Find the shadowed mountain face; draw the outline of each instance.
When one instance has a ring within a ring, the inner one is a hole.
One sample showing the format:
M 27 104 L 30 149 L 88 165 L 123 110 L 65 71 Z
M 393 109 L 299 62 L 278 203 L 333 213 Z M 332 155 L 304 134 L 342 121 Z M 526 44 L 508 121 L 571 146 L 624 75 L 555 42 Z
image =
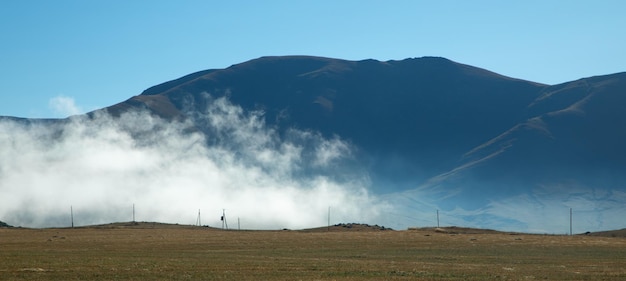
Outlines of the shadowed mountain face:
M 506 77 L 486 70 L 435 57 L 428 57 L 383 62 L 374 60 L 352 61 L 306 56 L 283 57 L 265 57 L 221 69 L 202 71 L 152 87 L 122 103 L 88 114 L 91 118 L 103 113 L 119 116 L 137 109 L 146 110 L 164 119 L 193 125 L 185 130 L 188 134 L 201 133 L 209 146 L 223 146 L 229 142 L 245 143 L 240 133 L 229 133 L 227 138 L 214 137 L 225 133 L 215 130 L 219 118 L 206 118 L 206 112 L 225 100 L 240 108 L 251 120 L 229 128 L 229 132 L 237 131 L 236 126 L 247 126 L 261 120 L 265 129 L 278 135 L 270 138 L 283 140 L 292 138 L 296 129 L 301 136 L 318 134 L 324 140 L 341 140 L 349 145 L 349 161 L 339 162 L 329 170 L 319 168 L 317 157 L 310 165 L 295 161 L 299 168 L 289 172 L 304 176 L 321 172 L 330 177 L 351 173 L 367 178 L 367 189 L 391 207 L 379 222 L 398 228 L 419 225 L 436 225 L 429 214 L 440 209 L 446 224 L 537 232 L 567 230 L 567 220 L 561 217 L 573 207 L 579 218 L 581 231 L 624 227 L 618 216 L 626 210 L 626 118 L 626 73 L 587 78 L 552 86 Z M 558 223 L 544 219 L 557 217 Z M 278 145 L 281 151 L 291 148 Z
M 489 178 L 518 179 L 524 183 L 576 180 L 597 184 L 603 182 L 615 187 L 625 184 L 622 171 L 626 168 L 626 148 L 623 144 L 626 139 L 626 73 L 584 79 L 545 88 L 537 99 L 527 106 L 529 119 L 517 124 L 496 137 L 467 153 L 466 158 L 479 162 L 484 160 L 485 164 L 476 165 L 473 175 Z M 499 170 L 507 172 L 493 177 L 493 166 L 511 167 Z
M 603 219 L 597 210 L 607 210 L 622 205 L 626 188 L 626 148 L 623 144 L 626 139 L 626 73 L 588 78 L 543 88 L 536 99 L 525 107 L 527 119 L 512 126 L 498 135 L 465 153 L 461 164 L 448 172 L 433 178 L 422 187 L 426 189 L 448 188 L 452 186 L 464 186 L 455 196 L 465 202 L 473 202 L 475 208 L 506 199 L 513 195 L 525 197 L 520 199 L 526 207 L 542 209 L 558 206 L 564 209 L 573 207 L 585 210 L 588 222 L 602 224 Z
M 373 172 L 374 188 L 380 191 L 393 191 L 414 186 L 461 163 L 463 154 L 528 118 L 527 106 L 540 96 L 544 85 L 505 77 L 480 69 L 433 57 L 383 62 L 371 60 L 347 61 L 313 57 L 265 57 L 221 70 L 200 72 L 150 88 L 141 95 L 108 109 L 114 113 L 135 106 L 147 107 L 157 114 L 167 117 L 190 116 L 194 112 L 204 110 L 213 98 L 224 96 L 247 110 L 262 110 L 267 123 L 282 131 L 294 127 L 321 132 L 326 137 L 338 136 L 356 145 L 362 153 L 358 156 Z

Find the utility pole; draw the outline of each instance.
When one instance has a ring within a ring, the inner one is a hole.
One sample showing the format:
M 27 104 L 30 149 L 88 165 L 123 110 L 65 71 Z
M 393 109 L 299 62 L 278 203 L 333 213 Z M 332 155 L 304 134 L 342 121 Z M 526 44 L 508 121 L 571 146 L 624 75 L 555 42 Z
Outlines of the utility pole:
M 223 209 L 223 214 L 221 218 L 222 224 L 222 229 L 228 229 L 227 221 L 226 218 L 225 213 L 225 209 Z
M 74 228 L 73 213 L 73 206 L 71 206 L 71 227 Z
M 330 212 L 331 208 L 329 205 L 328 209 L 328 213 L 327 224 L 327 231 L 330 231 Z
M 572 229 L 572 208 L 570 208 L 570 236 L 574 235 L 573 234 Z

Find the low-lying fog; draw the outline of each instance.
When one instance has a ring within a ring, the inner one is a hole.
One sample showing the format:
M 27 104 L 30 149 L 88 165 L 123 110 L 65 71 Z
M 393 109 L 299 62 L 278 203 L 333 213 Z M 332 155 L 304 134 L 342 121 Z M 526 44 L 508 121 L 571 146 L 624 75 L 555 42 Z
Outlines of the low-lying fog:
M 358 149 L 339 137 L 327 139 L 314 132 L 291 129 L 282 136 L 264 123 L 262 112 L 247 112 L 220 97 L 202 114 L 194 117 L 195 124 L 203 123 L 204 133 L 197 131 L 193 122 L 168 122 L 143 112 L 128 113 L 116 119 L 100 112 L 89 118 L 84 115 L 72 117 L 53 126 L 36 123 L 28 125 L 10 120 L 0 121 L 0 220 L 15 226 L 36 227 L 63 227 L 71 225 L 70 208 L 77 226 L 133 220 L 133 204 L 135 211 L 135 220 L 187 224 L 196 224 L 200 209 L 202 225 L 221 227 L 220 218 L 224 209 L 230 228 L 235 228 L 239 220 L 243 229 L 295 229 L 324 226 L 328 223 L 330 207 L 330 224 L 354 222 L 382 225 L 398 229 L 414 226 L 436 226 L 438 209 L 442 226 L 454 225 L 516 231 L 563 233 L 569 232 L 569 208 L 574 210 L 574 232 L 594 231 L 622 226 L 621 215 L 625 212 L 626 192 L 580 187 L 541 187 L 477 207 L 471 207 L 461 198 L 455 198 L 455 189 L 418 188 L 390 194 L 373 194 L 366 165 L 357 161 Z
M 240 219 L 242 228 L 301 228 L 327 225 L 329 208 L 332 222 L 367 221 L 378 218 L 387 206 L 367 193 L 367 176 L 339 174 L 338 163 L 351 156 L 351 146 L 339 138 L 325 139 L 312 132 L 292 130 L 282 139 L 272 128 L 266 127 L 259 113 L 247 113 L 223 99 L 217 99 L 202 117 L 210 126 L 209 138 L 195 131 L 191 123 L 179 122 L 170 123 L 145 113 L 132 113 L 121 116 L 119 121 L 100 113 L 92 121 L 84 116 L 74 117 L 66 124 L 57 126 L 22 125 L 8 120 L 0 124 L 0 145 L 0 219 L 14 225 L 33 227 L 70 226 L 70 209 L 73 209 L 75 225 L 84 225 L 132 220 L 132 207 L 134 203 L 136 220 L 195 224 L 199 208 L 203 225 L 221 226 L 220 216 L 225 208 L 227 220 L 232 228 Z

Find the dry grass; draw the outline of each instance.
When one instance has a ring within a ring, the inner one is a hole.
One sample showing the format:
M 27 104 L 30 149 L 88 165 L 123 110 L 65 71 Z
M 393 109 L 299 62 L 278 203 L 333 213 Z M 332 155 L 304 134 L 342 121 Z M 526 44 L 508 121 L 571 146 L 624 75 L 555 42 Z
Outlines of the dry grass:
M 451 234 L 426 229 L 406 231 L 301 231 L 226 231 L 197 227 L 178 227 L 143 224 L 138 226 L 113 225 L 96 228 L 56 229 L 0 229 L 0 279 L 5 280 L 335 280 L 615 280 L 626 280 L 626 238 L 575 236 L 518 235 L 499 233 Z

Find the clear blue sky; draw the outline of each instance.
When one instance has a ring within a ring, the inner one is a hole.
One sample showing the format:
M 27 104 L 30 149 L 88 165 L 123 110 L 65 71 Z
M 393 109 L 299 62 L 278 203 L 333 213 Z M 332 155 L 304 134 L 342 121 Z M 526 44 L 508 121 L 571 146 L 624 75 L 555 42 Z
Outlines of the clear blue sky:
M 365 1 L 291 1 L 234 1 L 138 1 L 113 0 L 101 1 L 55 1 L 0 1 L 0 115 L 43 118 L 60 117 L 108 106 L 125 100 L 154 85 L 200 70 L 225 67 L 266 55 L 313 55 L 355 60 L 371 58 L 380 60 L 401 59 L 409 57 L 440 56 L 510 76 L 550 84 L 556 84 L 584 77 L 626 71 L 626 1 L 463 1 Z

